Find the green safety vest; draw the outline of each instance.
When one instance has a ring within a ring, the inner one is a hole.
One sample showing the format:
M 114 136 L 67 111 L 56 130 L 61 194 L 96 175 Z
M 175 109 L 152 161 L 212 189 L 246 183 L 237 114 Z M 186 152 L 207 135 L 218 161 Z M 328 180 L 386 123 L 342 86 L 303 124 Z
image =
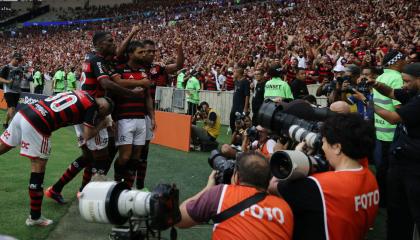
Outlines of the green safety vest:
M 378 140 L 390 142 L 393 140 L 396 126 L 391 124 L 377 114 L 375 112 L 374 117 L 375 119 L 376 137 Z M 402 88 L 403 84 L 401 73 L 397 71 L 389 69 L 384 69 L 384 73 L 378 77 L 376 81 L 385 84 L 394 89 Z M 395 112 L 396 108 L 394 107 L 401 104 L 400 102 L 387 97 L 381 94 L 374 89 L 373 94 L 373 100 L 374 104 L 386 110 Z
M 183 83 L 185 74 L 181 72 L 177 77 L 177 88 L 179 89 L 183 89 Z
M 74 73 L 73 72 L 69 72 L 67 75 L 67 91 L 71 91 L 76 89 L 76 77 Z
M 53 78 L 56 81 L 54 89 L 55 92 L 63 92 L 65 88 L 64 80 L 65 78 L 65 72 L 60 70 L 56 72 Z
M 200 89 L 201 88 L 200 83 L 198 79 L 194 77 L 191 77 L 187 82 L 186 88 L 185 89 L 190 91 L 187 91 L 187 102 L 192 102 L 190 103 L 198 104 L 200 99 L 199 98 L 199 92 L 198 92 Z
M 290 87 L 287 82 L 283 81 L 280 77 L 275 77 L 270 80 L 266 83 L 265 88 L 264 98 L 270 98 L 272 99 L 280 97 L 283 99 L 293 99 L 293 96 Z
M 42 80 L 42 76 L 40 71 L 36 71 L 33 77 L 34 83 L 35 86 L 39 86 L 43 84 Z

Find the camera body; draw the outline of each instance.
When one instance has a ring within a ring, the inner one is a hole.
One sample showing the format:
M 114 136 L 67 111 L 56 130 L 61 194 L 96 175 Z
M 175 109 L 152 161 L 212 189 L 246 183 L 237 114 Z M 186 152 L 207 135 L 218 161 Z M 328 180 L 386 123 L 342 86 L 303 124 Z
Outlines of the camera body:
M 236 162 L 236 160 L 232 159 L 228 159 L 221 155 L 221 153 L 217 150 L 212 150 L 210 156 L 208 159 L 208 162 L 211 168 L 217 171 L 217 173 L 215 177 L 216 183 L 217 184 L 230 184 L 231 182 L 231 177 L 232 177 Z

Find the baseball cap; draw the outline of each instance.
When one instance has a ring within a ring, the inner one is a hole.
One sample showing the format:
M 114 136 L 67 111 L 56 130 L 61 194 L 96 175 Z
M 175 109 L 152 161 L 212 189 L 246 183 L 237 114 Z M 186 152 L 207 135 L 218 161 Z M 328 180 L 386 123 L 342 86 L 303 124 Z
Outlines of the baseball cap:
M 345 72 L 346 68 L 342 65 L 336 65 L 333 70 L 335 72 Z

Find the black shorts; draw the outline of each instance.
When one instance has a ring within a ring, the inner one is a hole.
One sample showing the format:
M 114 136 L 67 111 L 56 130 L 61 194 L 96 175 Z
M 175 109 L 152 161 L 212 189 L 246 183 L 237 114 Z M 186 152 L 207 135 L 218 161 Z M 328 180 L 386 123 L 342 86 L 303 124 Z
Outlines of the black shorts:
M 7 92 L 3 94 L 6 101 L 8 109 L 9 108 L 14 107 L 15 109 L 17 105 L 19 100 L 20 94 L 21 93 Z

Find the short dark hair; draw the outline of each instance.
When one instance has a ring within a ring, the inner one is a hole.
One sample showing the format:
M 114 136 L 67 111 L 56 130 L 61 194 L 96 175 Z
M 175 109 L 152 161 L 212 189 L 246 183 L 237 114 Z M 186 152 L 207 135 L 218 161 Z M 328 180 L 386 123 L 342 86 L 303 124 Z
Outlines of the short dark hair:
M 283 72 L 283 70 L 281 66 L 277 64 L 275 64 L 271 66 L 268 71 L 268 75 L 273 78 L 274 77 L 281 77 L 281 76 Z
M 106 31 L 98 31 L 94 33 L 92 41 L 94 46 L 98 46 L 96 45 L 103 40 L 104 40 L 104 39 L 107 35 L 111 35 L 111 33 Z
M 375 145 L 375 129 L 372 123 L 364 120 L 362 118 L 358 113 L 350 113 L 348 114 L 338 114 L 335 116 L 330 118 L 325 121 L 321 131 L 326 140 L 330 144 L 341 144 L 341 151 L 350 158 L 357 160 L 371 155 Z
M 148 39 L 144 40 L 143 39 L 143 44 L 146 45 L 150 45 L 154 46 L 155 44 L 156 43 L 152 40 Z
M 144 48 L 144 44 L 142 42 L 138 41 L 132 41 L 128 44 L 127 48 L 126 53 L 132 53 L 138 48 Z
M 251 152 L 246 152 L 239 155 L 236 161 L 236 170 L 238 175 L 238 179 L 240 183 L 250 184 L 251 185 L 258 188 L 267 189 L 271 178 L 271 174 L 269 162 L 262 154 L 254 151 L 249 151 Z

